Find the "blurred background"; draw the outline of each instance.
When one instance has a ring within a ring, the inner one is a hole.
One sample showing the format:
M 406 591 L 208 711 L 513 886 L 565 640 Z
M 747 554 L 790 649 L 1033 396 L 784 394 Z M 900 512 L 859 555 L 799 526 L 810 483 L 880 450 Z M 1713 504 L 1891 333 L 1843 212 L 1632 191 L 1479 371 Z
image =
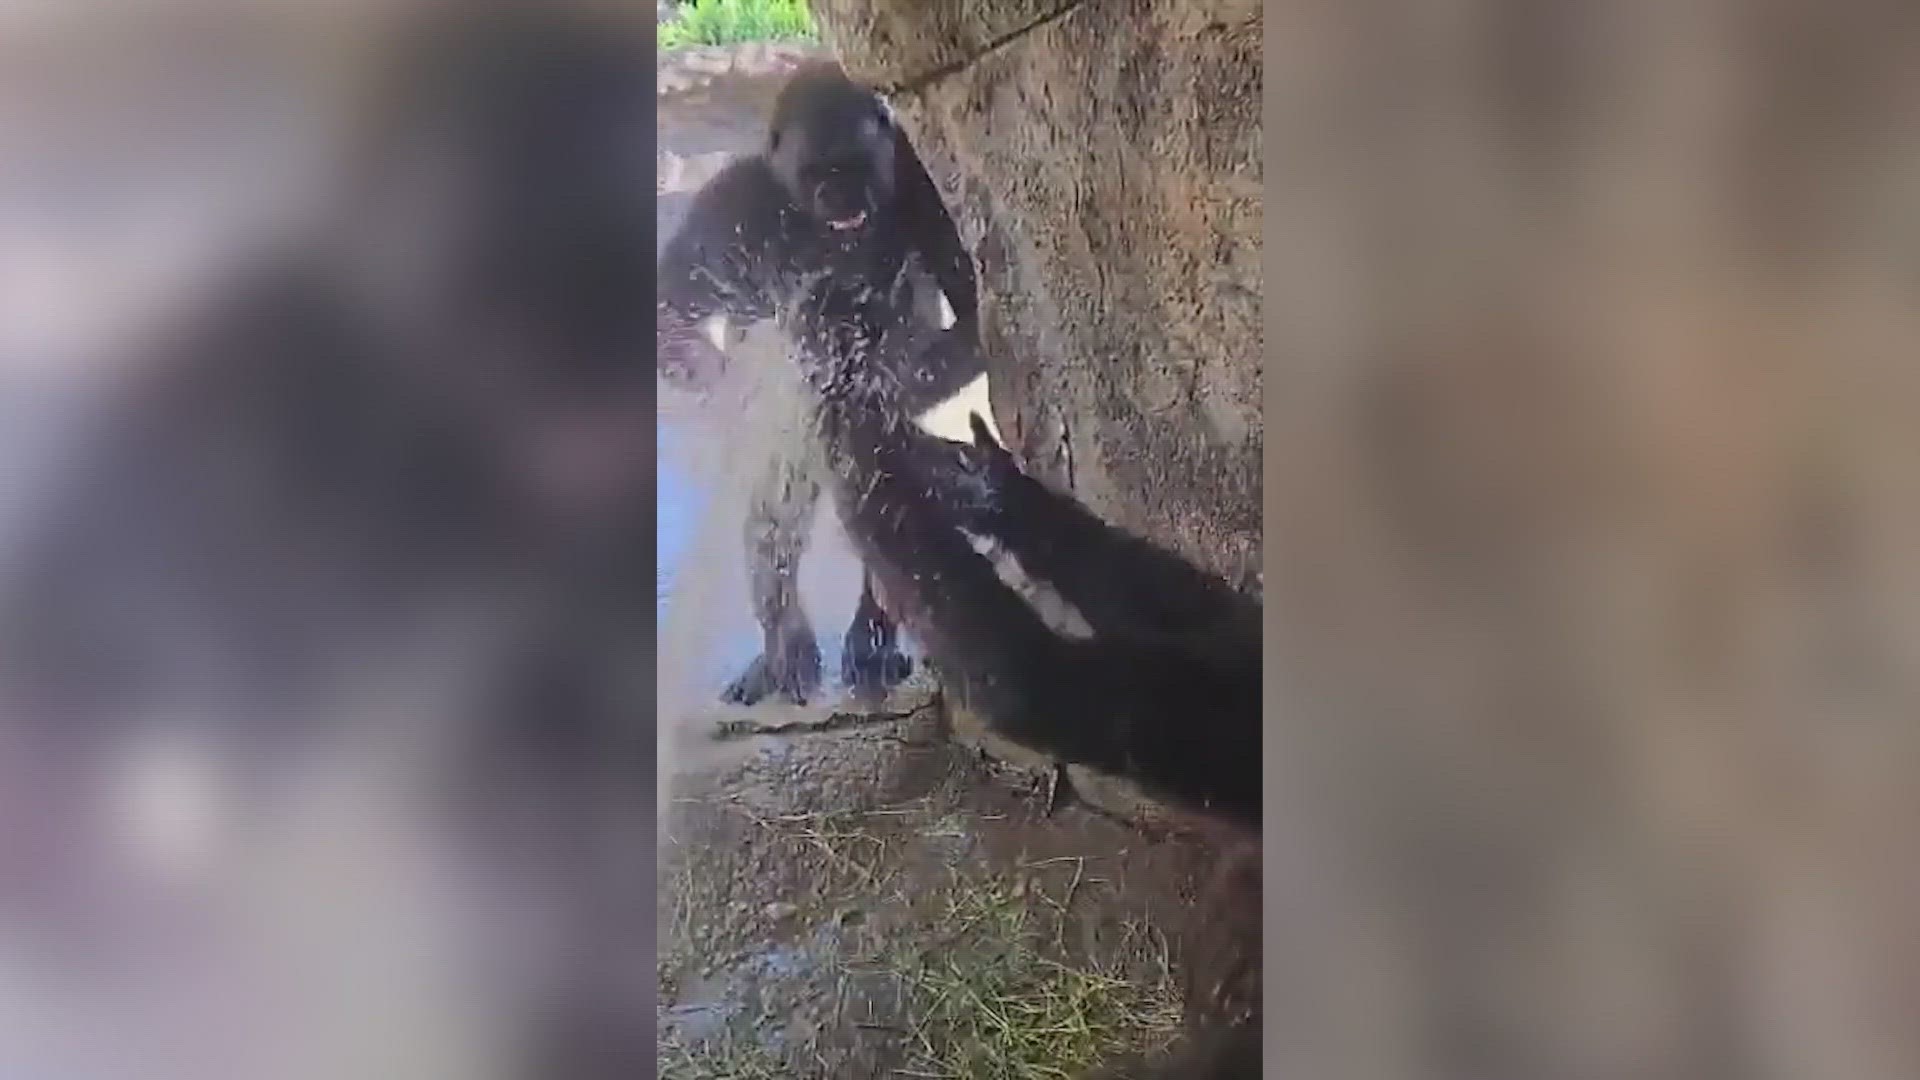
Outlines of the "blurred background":
M 1269 916 L 1270 1048 L 1312 1076 L 1616 1077 L 1910 1080 L 1920 1069 L 1920 573 L 1916 341 L 1920 325 L 1920 13 L 1901 3 L 1355 4 L 1296 9 L 1266 28 L 1268 410 L 1270 746 Z M 0 1076 L 56 1080 L 511 1076 L 556 984 L 592 1000 L 651 992 L 647 942 L 619 940 L 649 888 L 595 873 L 610 863 L 526 844 L 487 859 L 460 841 L 475 825 L 422 808 L 444 731 L 412 687 L 363 710 L 418 738 L 325 743 L 258 786 L 239 782 L 257 761 L 186 725 L 155 724 L 89 758 L 85 777 L 11 725 L 0 748 Z M 66 487 L 65 454 L 104 424 L 106 392 L 258 242 L 298 227 L 326 200 L 372 48 L 407 5 L 375 2 L 124 7 L 18 0 L 0 13 L 0 544 Z
M 71 731 L 34 723 L 19 707 L 0 724 L 0 1077 L 75 1080 L 581 1075 L 585 1067 L 525 1064 L 561 986 L 592 979 L 554 943 L 591 903 L 647 905 L 645 884 L 584 887 L 567 875 L 592 859 L 558 854 L 551 837 L 519 846 L 500 840 L 512 828 L 471 809 L 448 815 L 444 788 L 500 783 L 467 776 L 444 720 L 472 726 L 475 656 L 460 644 L 512 623 L 450 616 L 416 638 L 396 637 L 373 609 L 347 598 L 345 633 L 333 646 L 336 698 L 281 692 L 237 706 L 152 692 L 91 733 L 77 710 Z M 32 525 L 85 491 L 84 453 L 116 439 L 127 391 L 158 371 L 193 318 L 257 277 L 248 265 L 264 251 L 314 250 L 315 227 L 338 210 L 352 138 L 364 135 L 376 59 L 418 5 L 402 0 L 125 5 L 28 0 L 0 5 L 0 568 L 10 595 L 43 564 L 29 561 Z M 193 493 L 171 488 L 123 501 L 81 535 L 164 545 Z M 211 555 L 284 523 L 260 508 L 211 523 Z M 452 608 L 478 602 L 511 577 L 488 562 L 443 597 Z M 633 129 L 645 143 L 650 21 L 639 23 Z M 651 1061 L 650 1005 L 616 1010 L 646 1054 L 628 1054 L 626 1076 Z M 639 1003 L 651 1000 L 650 948 L 642 935 L 622 967 Z M 482 798 L 535 816 L 564 801 L 554 785 L 514 803 L 503 783 Z M 630 835 L 650 836 L 651 749 L 638 758 L 646 807 Z M 175 391 L 199 398 L 220 426 L 222 391 L 189 381 Z M 286 351 L 306 344 L 295 321 L 258 348 Z M 250 386 L 258 366 L 242 361 L 226 370 L 227 385 Z M 157 629 L 191 653 L 198 624 Z M 264 593 L 268 612 L 295 613 L 296 598 Z M 631 665 L 644 674 L 652 649 L 646 636 Z M 207 671 L 238 659 L 214 644 Z M 425 556 L 430 570 L 453 567 L 457 554 Z M 635 170 L 636 201 L 644 207 L 645 157 Z M 507 518 L 479 518 L 480 528 L 513 532 Z M 612 993 L 599 983 L 579 997 L 602 1003 Z M 119 602 L 131 621 L 140 597 L 129 591 Z M 378 656 L 409 674 L 386 680 Z M 366 410 L 408 408 L 373 396 Z M 244 451 L 211 467 L 254 463 Z M 628 862 L 650 862 L 644 838 Z M 562 830 L 589 832 L 577 813 Z M 618 951 L 605 925 L 597 945 Z

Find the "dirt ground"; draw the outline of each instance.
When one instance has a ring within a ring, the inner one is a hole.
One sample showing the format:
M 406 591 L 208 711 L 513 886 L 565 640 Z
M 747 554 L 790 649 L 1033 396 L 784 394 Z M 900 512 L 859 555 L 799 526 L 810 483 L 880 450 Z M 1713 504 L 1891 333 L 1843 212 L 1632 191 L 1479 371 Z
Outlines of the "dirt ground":
M 751 742 L 737 761 L 684 780 L 672 807 L 663 851 L 660 941 L 662 1076 L 670 1080 L 905 1077 L 1030 1078 L 1067 1076 L 1117 1051 L 1158 1046 L 1178 1032 L 1182 1003 L 1172 969 L 1209 853 L 1195 841 L 1158 840 L 1057 797 L 1050 775 L 1005 767 L 947 739 L 933 695 L 913 686 L 875 715 L 831 709 L 731 710 L 715 736 Z M 770 734 L 750 730 L 755 723 L 814 725 Z
M 727 752 L 678 755 L 688 772 L 674 778 L 662 852 L 659 961 L 661 1074 L 664 1080 L 934 1078 L 1033 1080 L 1070 1077 L 1114 1053 L 1164 1044 L 1178 1032 L 1183 1005 L 1174 975 L 1198 880 L 1205 881 L 1213 856 L 1198 841 L 1154 838 L 1076 803 L 1052 770 L 1023 771 L 950 739 L 935 693 L 916 679 L 876 711 L 828 702 L 803 709 L 771 703 L 747 710 L 712 705 L 699 716 L 662 717 L 663 723 Z M 757 144 L 761 119 L 794 52 L 730 67 L 704 55 L 700 70 L 728 72 L 706 80 L 663 70 L 659 125 L 662 228 L 672 228 L 677 202 L 728 158 Z

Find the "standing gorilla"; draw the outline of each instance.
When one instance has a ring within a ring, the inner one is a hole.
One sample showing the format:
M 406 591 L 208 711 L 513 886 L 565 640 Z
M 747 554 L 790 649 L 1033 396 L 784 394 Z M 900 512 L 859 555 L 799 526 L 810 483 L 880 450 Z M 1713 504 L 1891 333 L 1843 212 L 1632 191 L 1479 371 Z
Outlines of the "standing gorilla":
M 639 15 L 461 1 L 430 10 L 391 57 L 345 175 L 344 198 L 289 243 L 263 251 L 152 349 L 118 390 L 11 562 L 0 617 L 0 758 L 47 787 L 8 827 L 70 838 L 40 846 L 74 860 L 111 857 L 68 805 L 104 784 L 108 763 L 159 725 L 192 739 L 204 754 L 270 779 L 307 757 L 286 753 L 366 736 L 395 753 L 425 740 L 425 781 L 472 843 L 464 859 L 513 879 L 513 888 L 471 893 L 532 904 L 537 956 L 488 987 L 528 978 L 545 1007 L 528 1075 L 561 1076 L 619 1058 L 641 1072 L 653 1055 L 649 904 L 651 860 L 629 854 L 654 812 L 653 589 L 643 573 L 652 541 L 654 380 L 644 363 L 653 314 L 633 300 L 651 287 L 653 47 Z M 397 732 L 356 704 L 385 694 L 390 674 L 409 695 Z M 68 889 L 43 865 L 33 873 L 35 896 Z M 268 800 L 280 786 L 247 787 Z
M 671 378 L 687 378 L 722 361 L 700 332 L 713 317 L 750 321 L 772 319 L 805 283 L 824 274 L 849 287 L 911 294 L 922 277 L 932 277 L 955 319 L 950 332 L 967 343 L 975 339 L 976 285 L 972 263 L 930 177 L 883 103 L 829 62 L 795 73 L 776 100 L 764 151 L 728 165 L 695 194 L 679 231 L 659 257 L 660 370 Z M 763 651 L 725 691 L 725 700 L 749 705 L 775 692 L 801 703 L 820 685 L 820 649 L 797 596 L 797 577 L 821 483 L 805 452 L 786 451 L 769 469 L 753 493 L 745 529 L 750 591 L 764 638 Z M 850 688 L 884 690 L 906 676 L 910 664 L 898 650 L 896 626 L 876 601 L 868 579 L 845 639 L 841 675 Z M 976 349 L 967 347 L 925 352 L 926 362 L 903 362 L 872 376 L 900 383 L 920 410 L 938 404 L 983 372 Z

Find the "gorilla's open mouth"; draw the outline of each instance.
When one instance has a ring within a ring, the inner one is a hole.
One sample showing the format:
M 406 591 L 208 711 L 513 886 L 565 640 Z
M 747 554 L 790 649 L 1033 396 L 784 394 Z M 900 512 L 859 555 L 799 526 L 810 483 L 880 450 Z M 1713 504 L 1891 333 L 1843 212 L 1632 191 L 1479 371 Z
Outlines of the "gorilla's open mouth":
M 829 227 L 837 231 L 847 231 L 859 228 L 866 223 L 868 215 L 867 211 L 862 210 L 848 217 L 828 220 Z

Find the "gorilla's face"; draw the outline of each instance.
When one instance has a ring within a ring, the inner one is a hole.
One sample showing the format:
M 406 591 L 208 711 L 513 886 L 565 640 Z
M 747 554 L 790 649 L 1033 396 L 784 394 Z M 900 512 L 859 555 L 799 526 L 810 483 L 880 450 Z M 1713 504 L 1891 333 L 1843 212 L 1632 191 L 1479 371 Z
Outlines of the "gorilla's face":
M 884 225 L 895 196 L 896 133 L 890 113 L 875 95 L 842 79 L 797 77 L 783 94 L 770 135 L 768 159 L 796 204 L 831 232 L 853 241 Z

